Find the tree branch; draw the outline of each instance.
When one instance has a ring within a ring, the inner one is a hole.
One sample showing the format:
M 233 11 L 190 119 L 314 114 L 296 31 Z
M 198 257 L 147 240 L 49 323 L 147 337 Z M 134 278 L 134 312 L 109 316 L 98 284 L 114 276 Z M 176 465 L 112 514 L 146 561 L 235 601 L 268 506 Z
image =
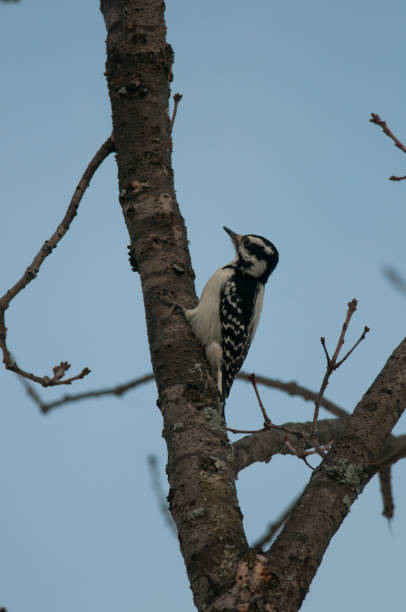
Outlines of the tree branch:
M 392 491 L 391 474 L 391 466 L 388 466 L 381 469 L 378 474 L 379 475 L 380 489 L 382 497 L 383 503 L 383 508 L 382 515 L 389 519 L 393 518 L 394 512 L 394 504 Z
M 316 399 L 318 394 L 311 390 L 298 384 L 294 381 L 286 382 L 264 376 L 260 376 L 256 375 L 256 382 L 265 386 L 282 391 L 292 396 L 300 396 L 306 401 L 310 401 L 314 402 Z M 348 412 L 334 403 L 323 397 L 320 404 L 323 407 L 331 413 L 339 417 L 344 418 L 349 416 Z M 250 374 L 243 371 L 238 374 L 238 379 L 250 382 Z
M 406 153 L 406 147 L 393 133 L 388 127 L 385 121 L 382 120 L 378 114 L 371 113 L 371 117 L 369 121 L 381 127 L 384 133 L 394 142 L 395 146 L 405 153 Z M 391 176 L 388 180 L 395 181 L 401 181 L 406 179 L 406 176 Z
M 38 383 L 45 387 L 51 386 L 71 384 L 74 380 L 82 378 L 91 372 L 88 368 L 84 368 L 79 374 L 68 379 L 62 378 L 71 365 L 66 362 L 62 362 L 53 368 L 53 376 L 38 376 L 21 369 L 14 360 L 7 345 L 7 330 L 5 322 L 5 313 L 10 303 L 37 275 L 42 264 L 46 258 L 56 247 L 68 230 L 76 214 L 81 200 L 96 170 L 106 158 L 114 150 L 113 137 L 109 137 L 97 152 L 87 167 L 78 184 L 63 219 L 51 237 L 42 246 L 22 276 L 0 299 L 0 344 L 3 354 L 3 362 L 6 368 L 25 378 Z
M 33 387 L 27 383 L 25 387 L 30 396 L 40 408 L 42 412 L 47 412 L 52 409 L 63 405 L 69 403 L 106 395 L 112 395 L 121 396 L 130 391 L 139 385 L 154 379 L 153 373 L 151 373 L 117 385 L 101 389 L 90 390 L 88 392 L 76 394 L 66 394 L 57 400 L 47 403 L 42 400 L 37 392 L 33 393 L 28 390 Z M 297 396 L 301 397 L 306 401 L 315 401 L 317 397 L 317 393 L 292 381 L 286 382 L 268 377 L 262 376 L 256 376 L 257 383 L 279 390 L 286 393 L 291 396 Z M 329 400 L 323 397 L 320 405 L 333 414 L 341 418 L 345 418 L 349 416 L 348 412 Z M 243 371 L 238 374 L 237 378 L 243 381 L 249 382 L 249 374 Z
M 380 118 L 379 114 L 371 113 L 371 117 L 369 121 L 381 127 L 384 133 L 394 142 L 395 146 L 405 153 L 406 153 L 406 147 L 393 133 L 388 127 L 386 122 Z
M 325 343 L 325 338 L 321 337 L 321 343 L 325 352 L 327 364 L 326 369 L 319 392 L 315 401 L 315 407 L 311 435 L 312 440 L 315 445 L 315 448 L 320 447 L 317 438 L 317 424 L 319 411 L 325 390 L 329 382 L 329 379 L 334 370 L 338 369 L 342 363 L 346 360 L 353 351 L 365 337 L 370 328 L 364 326 L 364 330 L 359 339 L 340 361 L 337 360 L 345 339 L 345 335 L 352 317 L 357 307 L 357 300 L 353 299 L 348 304 L 346 318 L 342 326 L 342 329 L 333 355 L 330 359 Z M 324 453 L 320 450 L 322 457 Z
M 170 531 L 175 535 L 177 535 L 176 527 L 168 508 L 168 503 L 162 486 L 159 469 L 158 468 L 158 461 L 157 456 L 150 454 L 147 459 L 151 478 L 152 487 L 159 505 L 160 510 Z
M 328 455 L 315 472 L 281 533 L 267 554 L 269 565 L 277 579 L 270 584 L 271 596 L 269 600 L 274 606 L 287 612 L 296 612 L 300 606 L 332 537 L 348 513 L 352 504 L 377 470 L 377 460 L 390 433 L 406 407 L 406 338 L 393 353 L 376 379 L 357 406 L 353 414 L 346 422 L 344 431 L 335 443 Z M 289 583 L 282 578 L 288 573 L 290 577 Z M 296 536 L 300 532 L 300 541 Z
M 178 106 L 183 96 L 183 95 L 179 93 L 175 93 L 173 97 L 174 103 L 174 104 L 170 125 L 170 131 L 172 135 L 172 133 L 174 124 L 177 112 Z
M 68 403 L 81 401 L 87 399 L 91 399 L 109 395 L 113 395 L 120 397 L 136 387 L 155 379 L 152 373 L 150 373 L 139 377 L 126 383 L 120 384 L 113 387 L 85 392 L 76 394 L 65 394 L 60 398 L 52 402 L 45 403 L 30 383 L 21 378 L 21 380 L 27 392 L 33 400 L 39 407 L 42 413 L 46 413 L 53 409 Z
M 271 430 L 261 432 L 246 436 L 233 443 L 234 456 L 236 473 L 242 470 L 256 462 L 269 462 L 274 454 L 294 454 L 286 444 L 286 435 L 283 431 Z M 319 422 L 319 438 L 321 444 L 325 444 L 340 435 L 345 426 L 345 421 L 340 419 L 326 419 Z M 312 422 L 298 423 L 293 422 L 284 424 L 283 427 L 293 431 L 297 431 L 297 438 L 293 435 L 288 436 L 289 441 L 296 449 L 304 446 L 303 450 L 311 447 L 311 442 L 302 435 L 311 433 Z

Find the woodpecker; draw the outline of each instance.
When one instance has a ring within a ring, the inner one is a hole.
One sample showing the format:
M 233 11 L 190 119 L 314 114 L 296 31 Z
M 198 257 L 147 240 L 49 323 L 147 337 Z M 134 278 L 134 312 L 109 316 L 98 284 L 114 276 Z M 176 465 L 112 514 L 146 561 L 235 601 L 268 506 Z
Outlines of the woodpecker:
M 185 317 L 189 322 L 195 335 L 203 346 L 220 394 L 224 403 L 229 394 L 232 384 L 246 357 L 258 325 L 262 309 L 265 284 L 278 263 L 279 253 L 274 244 L 265 238 L 254 234 L 242 235 L 236 233 L 224 226 L 223 228 L 231 238 L 236 254 L 232 261 L 215 272 L 205 286 L 197 306 L 192 309 L 182 309 Z

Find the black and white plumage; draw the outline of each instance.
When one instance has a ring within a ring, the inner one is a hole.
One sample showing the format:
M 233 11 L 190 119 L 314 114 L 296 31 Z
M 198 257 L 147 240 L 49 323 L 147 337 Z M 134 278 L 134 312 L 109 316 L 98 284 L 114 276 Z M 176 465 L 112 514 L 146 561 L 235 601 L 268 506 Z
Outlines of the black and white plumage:
M 194 333 L 204 348 L 223 401 L 228 397 L 232 384 L 246 357 L 257 328 L 261 314 L 265 284 L 278 263 L 279 255 L 275 246 L 268 239 L 255 235 L 240 235 L 224 227 L 232 239 L 236 252 L 234 259 L 228 264 L 216 271 L 204 288 L 198 304 L 194 309 L 184 310 L 184 315 L 190 323 Z

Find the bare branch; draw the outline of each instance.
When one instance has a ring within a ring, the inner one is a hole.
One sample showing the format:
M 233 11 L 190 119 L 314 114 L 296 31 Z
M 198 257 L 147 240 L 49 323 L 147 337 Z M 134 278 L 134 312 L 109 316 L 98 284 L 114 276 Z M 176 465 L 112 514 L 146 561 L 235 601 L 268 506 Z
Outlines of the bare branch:
M 406 175 L 404 176 L 399 176 L 391 175 L 389 178 L 389 180 L 397 182 L 401 181 L 406 179 Z
M 369 121 L 381 127 L 384 133 L 390 138 L 391 138 L 397 148 L 406 153 L 406 147 L 393 133 L 388 127 L 385 121 L 382 120 L 378 114 L 371 113 L 371 117 Z M 391 175 L 388 180 L 395 181 L 401 181 L 406 179 L 406 176 L 400 176 L 402 177 Z
M 149 455 L 147 459 L 151 477 L 152 487 L 158 501 L 159 507 L 164 518 L 171 532 L 175 535 L 177 535 L 177 529 L 170 513 L 167 500 L 163 488 L 158 467 L 158 459 L 156 455 Z
M 265 386 L 280 390 L 292 396 L 300 396 L 306 401 L 310 401 L 314 402 L 317 398 L 318 394 L 300 385 L 293 381 L 287 382 L 282 381 L 268 377 L 256 375 L 256 382 Z M 349 416 L 348 412 L 334 403 L 323 397 L 319 405 L 338 417 L 345 418 Z M 241 370 L 237 377 L 238 379 L 250 382 L 249 374 Z
M 267 554 L 270 564 L 277 576 L 285 576 L 289 570 L 289 584 L 282 580 L 275 584 L 272 590 L 271 604 L 286 612 L 298 610 L 322 559 L 327 546 L 347 515 L 353 503 L 377 470 L 376 462 L 392 430 L 401 416 L 406 405 L 406 338 L 393 352 L 384 367 L 356 407 L 350 418 L 344 423 L 345 429 L 336 441 L 325 459 L 314 473 L 298 503 L 291 513 L 283 529 Z M 300 532 L 300 541 L 296 536 Z
M 394 514 L 394 504 L 392 491 L 391 474 L 391 465 L 383 468 L 379 471 L 379 475 L 380 489 L 382 497 L 383 503 L 383 508 L 382 515 L 389 519 L 393 518 Z
M 24 380 L 20 379 L 24 385 L 29 395 L 40 408 L 42 413 L 46 413 L 55 408 L 67 403 L 76 402 L 86 399 L 101 397 L 107 395 L 115 395 L 119 397 L 123 395 L 127 392 L 136 387 L 155 379 L 152 373 L 150 373 L 139 377 L 126 383 L 109 388 L 90 391 L 77 394 L 66 394 L 57 400 L 48 403 L 44 403 L 32 385 Z
M 175 93 L 173 97 L 174 102 L 174 106 L 170 125 L 170 133 L 172 133 L 173 127 L 175 120 L 177 112 L 177 109 L 180 102 L 183 97 L 183 95 L 179 93 Z
M 345 355 L 340 361 L 336 363 L 335 369 L 336 369 L 341 366 L 341 365 L 351 354 L 357 347 L 360 343 L 361 341 L 365 339 L 366 335 L 370 330 L 367 326 L 366 327 L 365 325 L 364 330 L 359 338 L 353 346 Z
M 328 366 L 329 365 L 331 361 L 326 345 L 325 341 L 325 337 L 321 337 L 320 340 L 325 353 L 326 358 L 327 362 Z
M 271 429 L 260 432 L 255 432 L 251 435 L 248 435 L 232 443 L 232 447 L 234 451 L 235 463 L 235 468 L 237 473 L 256 462 L 269 462 L 274 454 L 292 454 L 297 455 L 298 450 L 306 451 L 312 447 L 310 436 L 312 421 L 301 423 L 296 423 L 292 422 L 286 423 L 278 429 Z M 347 419 L 334 419 L 320 420 L 318 434 L 320 444 L 326 444 L 333 439 L 337 439 L 343 430 Z M 286 434 L 284 430 L 289 430 L 289 443 L 295 448 L 293 453 L 286 443 Z
M 249 376 L 250 381 L 254 389 L 258 403 L 264 419 L 264 423 L 265 427 L 267 427 L 272 424 L 272 422 L 267 413 L 265 409 L 261 398 L 257 387 L 256 379 L 256 375 L 252 372 Z
M 381 127 L 383 131 L 388 137 L 392 139 L 396 147 L 406 153 L 406 147 L 393 133 L 388 127 L 385 121 L 381 119 L 379 115 L 371 112 L 371 117 L 369 121 Z
M 327 364 L 325 374 L 317 397 L 315 402 L 315 406 L 311 436 L 313 442 L 320 455 L 324 457 L 324 451 L 318 446 L 317 433 L 317 425 L 319 410 L 324 393 L 329 381 L 329 379 L 333 371 L 337 369 L 347 358 L 364 338 L 369 330 L 369 327 L 364 327 L 363 333 L 351 349 L 347 353 L 341 361 L 337 362 L 340 351 L 344 343 L 345 335 L 352 316 L 357 308 L 357 301 L 355 298 L 348 303 L 346 318 L 343 324 L 336 348 L 332 357 L 330 358 L 325 345 L 325 338 L 321 337 L 321 343 L 325 352 Z
M 90 162 L 78 184 L 63 219 L 49 240 L 46 240 L 22 276 L 0 299 L 0 344 L 3 354 L 3 362 L 6 368 L 24 377 L 45 387 L 68 384 L 89 374 L 90 370 L 86 367 L 77 375 L 67 379 L 62 378 L 70 366 L 66 361 L 55 367 L 53 377 L 35 375 L 20 368 L 12 357 L 6 341 L 7 335 L 7 330 L 5 322 L 5 313 L 10 303 L 37 275 L 42 264 L 48 255 L 52 252 L 68 230 L 72 221 L 76 215 L 79 204 L 96 170 L 106 158 L 114 149 L 113 137 L 109 137 L 97 152 Z
M 401 459 L 406 457 L 406 434 L 398 436 L 391 436 L 386 446 L 382 455 L 373 465 L 376 470 L 380 470 L 387 466 L 392 465 Z
M 78 394 L 66 394 L 59 399 L 51 403 L 45 404 L 41 400 L 35 402 L 40 406 L 46 406 L 45 412 L 55 407 L 59 407 L 63 404 L 106 395 L 115 395 L 120 396 L 136 387 L 144 382 L 148 382 L 154 378 L 152 373 L 119 385 Z M 256 376 L 256 382 L 263 385 L 280 390 L 292 396 L 301 396 L 304 400 L 314 402 L 317 397 L 317 393 L 299 385 L 295 381 L 286 382 L 263 376 Z M 320 405 L 333 414 L 341 418 L 345 418 L 350 415 L 345 410 L 329 400 L 323 397 Z M 249 374 L 245 372 L 240 372 L 236 378 L 250 383 Z M 254 433 L 252 431 L 242 432 L 243 433 Z

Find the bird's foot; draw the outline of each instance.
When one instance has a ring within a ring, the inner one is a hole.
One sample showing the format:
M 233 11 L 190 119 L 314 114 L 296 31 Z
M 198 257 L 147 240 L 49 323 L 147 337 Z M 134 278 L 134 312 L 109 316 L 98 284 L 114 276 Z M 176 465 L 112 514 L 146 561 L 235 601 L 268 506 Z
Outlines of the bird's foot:
M 176 301 L 173 295 L 168 291 L 166 291 L 166 294 L 162 295 L 161 293 L 159 296 L 160 300 L 170 307 L 170 311 L 169 312 L 164 318 L 165 321 L 171 317 L 174 311 L 178 309 L 179 310 L 184 314 L 185 313 L 185 309 L 177 302 Z

